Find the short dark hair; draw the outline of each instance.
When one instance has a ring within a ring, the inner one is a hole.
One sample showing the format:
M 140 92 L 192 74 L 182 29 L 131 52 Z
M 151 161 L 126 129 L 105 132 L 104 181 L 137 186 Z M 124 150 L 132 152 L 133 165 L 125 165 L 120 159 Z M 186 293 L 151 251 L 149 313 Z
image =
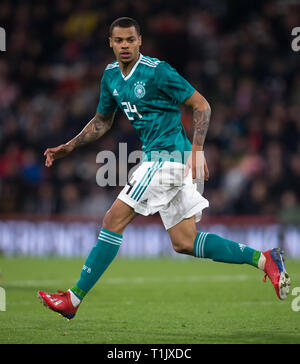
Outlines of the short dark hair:
M 122 17 L 112 21 L 114 22 L 110 25 L 109 32 L 109 36 L 112 36 L 112 32 L 114 28 L 114 27 L 129 28 L 129 27 L 134 26 L 136 30 L 138 35 L 140 35 L 140 27 L 136 20 L 133 19 L 128 17 Z

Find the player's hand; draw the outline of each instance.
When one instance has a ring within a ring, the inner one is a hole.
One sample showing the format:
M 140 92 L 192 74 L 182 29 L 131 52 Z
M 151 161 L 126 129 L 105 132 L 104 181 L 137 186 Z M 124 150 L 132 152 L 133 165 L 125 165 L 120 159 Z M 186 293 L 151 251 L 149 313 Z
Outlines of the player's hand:
M 191 153 L 186 164 L 185 173 L 185 177 L 188 175 L 190 168 L 192 172 L 192 179 L 201 182 L 208 181 L 209 177 L 209 172 L 207 164 L 202 147 L 199 147 L 193 144 Z
M 73 146 L 67 144 L 63 144 L 59 146 L 54 148 L 49 148 L 44 152 L 44 156 L 46 156 L 45 166 L 47 167 L 51 167 L 54 161 L 55 160 L 64 157 L 68 154 L 73 150 Z

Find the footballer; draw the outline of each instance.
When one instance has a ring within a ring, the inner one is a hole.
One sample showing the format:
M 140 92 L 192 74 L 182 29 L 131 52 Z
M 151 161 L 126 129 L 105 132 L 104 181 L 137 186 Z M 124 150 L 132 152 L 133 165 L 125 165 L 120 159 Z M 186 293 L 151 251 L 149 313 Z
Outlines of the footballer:
M 85 261 L 78 281 L 66 291 L 58 291 L 53 294 L 39 291 L 38 296 L 47 307 L 69 319 L 73 318 L 85 297 L 99 279 L 116 256 L 121 245 L 124 229 L 139 214 L 147 216 L 158 212 L 176 252 L 193 256 L 197 258 L 207 258 L 217 262 L 248 264 L 261 269 L 271 281 L 279 299 L 285 299 L 289 291 L 290 281 L 283 259 L 283 252 L 276 248 L 262 252 L 212 233 L 197 231 L 196 222 L 200 221 L 203 209 L 208 207 L 209 203 L 198 190 L 194 180 L 208 180 L 209 174 L 203 151 L 211 114 L 210 105 L 204 97 L 167 62 L 144 55 L 140 52 L 142 40 L 139 24 L 133 19 L 124 17 L 115 20 L 110 26 L 109 35 L 109 43 L 117 60 L 106 66 L 101 81 L 100 96 L 96 114 L 76 137 L 64 144 L 54 148 L 48 148 L 44 154 L 46 158 L 45 165 L 50 168 L 54 161 L 66 156 L 75 149 L 95 141 L 108 132 L 113 122 L 116 110 L 120 108 L 136 130 L 142 143 L 143 159 L 104 217 L 98 239 Z M 181 123 L 180 104 L 193 109 L 193 136 L 190 142 Z

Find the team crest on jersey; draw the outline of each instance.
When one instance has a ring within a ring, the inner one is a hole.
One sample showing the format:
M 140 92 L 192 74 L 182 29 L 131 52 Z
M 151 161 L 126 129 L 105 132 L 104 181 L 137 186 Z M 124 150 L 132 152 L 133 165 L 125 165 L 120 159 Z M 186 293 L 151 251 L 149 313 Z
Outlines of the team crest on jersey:
M 141 81 L 139 81 L 134 84 L 134 87 L 135 85 L 134 90 L 135 95 L 137 98 L 141 98 L 144 97 L 145 93 L 146 93 L 145 88 L 145 83 Z

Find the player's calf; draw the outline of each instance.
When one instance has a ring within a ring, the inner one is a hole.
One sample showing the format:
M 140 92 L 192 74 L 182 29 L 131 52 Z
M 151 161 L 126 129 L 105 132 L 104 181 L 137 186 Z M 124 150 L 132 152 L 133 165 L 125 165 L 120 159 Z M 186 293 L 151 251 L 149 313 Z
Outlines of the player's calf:
M 183 238 L 179 236 L 180 237 L 172 237 L 171 240 L 174 251 L 175 251 L 180 254 L 182 254 L 193 255 L 193 251 L 194 239 L 191 237 L 185 237 Z
M 193 255 L 193 251 L 194 243 L 197 233 L 194 218 L 188 218 L 190 219 L 185 219 L 173 227 L 168 230 L 169 235 L 172 243 L 173 249 L 178 253 L 182 254 Z
M 179 245 L 172 244 L 173 246 L 174 251 L 175 251 L 180 254 L 192 255 L 192 251 L 191 247 L 187 246 Z

